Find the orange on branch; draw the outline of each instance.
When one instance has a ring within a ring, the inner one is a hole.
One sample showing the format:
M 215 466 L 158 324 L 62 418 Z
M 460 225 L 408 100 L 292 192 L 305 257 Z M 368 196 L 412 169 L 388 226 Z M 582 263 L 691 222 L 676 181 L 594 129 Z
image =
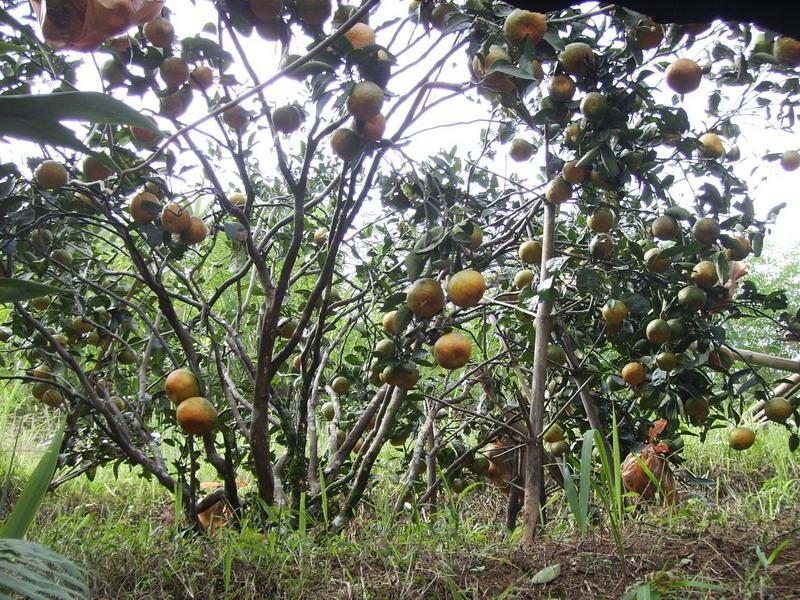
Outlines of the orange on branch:
M 421 278 L 414 282 L 407 291 L 407 304 L 409 308 L 417 317 L 424 318 L 429 318 L 439 313 L 443 309 L 445 301 L 444 293 L 439 282 L 431 278 Z
M 184 368 L 180 368 L 172 371 L 167 377 L 164 385 L 167 396 L 174 404 L 179 404 L 186 399 L 200 394 L 200 389 L 198 381 L 194 374 L 189 370 Z
M 452 370 L 457 369 L 465 365 L 469 360 L 472 348 L 470 341 L 466 336 L 458 332 L 451 332 L 445 334 L 438 338 L 434 345 L 433 352 L 436 362 L 441 366 L 447 369 Z
M 182 401 L 177 407 L 176 412 L 176 419 L 179 425 L 186 433 L 198 435 L 203 435 L 210 432 L 214 427 L 216 423 L 218 415 L 217 411 L 211 403 L 203 397 L 195 396 Z
M 486 284 L 483 276 L 478 272 L 474 270 L 463 270 L 453 275 L 448 282 L 447 287 L 447 292 L 451 302 L 462 308 L 467 308 L 476 305 L 480 301 L 484 294 L 486 289 Z

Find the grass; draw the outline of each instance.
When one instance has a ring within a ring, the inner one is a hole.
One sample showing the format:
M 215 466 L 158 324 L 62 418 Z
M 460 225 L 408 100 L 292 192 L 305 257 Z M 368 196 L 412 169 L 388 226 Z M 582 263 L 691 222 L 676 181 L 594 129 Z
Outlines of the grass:
M 705 445 L 686 442 L 687 464 L 696 475 L 717 480 L 712 487 L 681 487 L 684 499 L 676 508 L 626 506 L 620 540 L 612 533 L 595 496 L 586 534 L 581 536 L 565 496 L 556 493 L 548 499 L 545 532 L 532 550 L 518 548 L 519 531 L 509 534 L 502 529 L 504 499 L 497 491 L 477 484 L 460 497 L 449 495 L 438 510 L 422 510 L 417 520 L 387 518 L 397 487 L 387 479 L 381 481 L 344 534 L 330 535 L 313 530 L 297 532 L 276 528 L 262 533 L 246 523 L 241 531 L 223 527 L 212 536 L 196 537 L 175 521 L 175 503 L 155 481 L 140 478 L 135 470 L 121 469 L 116 479 L 111 469 L 99 469 L 93 482 L 84 477 L 68 483 L 47 499 L 29 537 L 86 566 L 96 598 L 233 598 L 418 598 L 578 598 L 717 598 L 796 597 L 800 578 L 800 464 L 788 450 L 786 430 L 773 427 L 759 431 L 755 447 L 740 453 L 729 451 L 721 435 L 712 434 Z M 4 410 L 0 414 L 4 434 L 0 448 L 0 481 L 10 474 L 10 490 L 14 490 L 38 457 L 53 421 L 42 413 Z M 548 583 L 536 583 L 536 574 L 557 564 L 559 573 Z M 17 438 L 15 470 L 8 470 L 11 446 Z

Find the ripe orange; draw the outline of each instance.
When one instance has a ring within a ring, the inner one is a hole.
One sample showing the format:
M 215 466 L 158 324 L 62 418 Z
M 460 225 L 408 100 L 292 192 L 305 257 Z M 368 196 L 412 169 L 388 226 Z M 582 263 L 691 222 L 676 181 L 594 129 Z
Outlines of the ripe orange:
M 200 218 L 195 216 L 191 216 L 188 228 L 180 233 L 180 240 L 183 244 L 190 245 L 195 245 L 204 241 L 207 236 L 208 231 L 204 221 Z
M 279 17 L 283 10 L 283 0 L 250 0 L 250 8 L 255 16 L 262 21 L 267 22 L 272 21 Z
M 244 108 L 237 104 L 225 110 L 222 114 L 222 120 L 230 127 L 234 129 L 243 129 L 247 124 L 249 120 L 249 116 L 247 112 Z
M 691 275 L 692 282 L 701 288 L 706 289 L 712 288 L 717 284 L 719 280 L 715 264 L 710 261 L 701 261 L 694 266 Z
M 603 319 L 609 324 L 617 324 L 623 322 L 629 313 L 626 305 L 624 302 L 617 300 L 611 299 L 606 302 L 601 311 Z
M 684 410 L 692 423 L 699 424 L 706 419 L 709 413 L 709 403 L 705 398 L 698 396 L 693 396 L 684 401 Z
M 191 101 L 191 94 L 186 92 L 183 88 L 160 99 L 160 113 L 168 118 L 176 119 L 186 112 Z
M 733 450 L 742 451 L 751 447 L 755 440 L 755 432 L 751 429 L 743 427 L 739 427 L 732 430 L 729 434 L 729 445 Z
M 447 285 L 447 294 L 453 304 L 462 308 L 466 308 L 476 305 L 483 296 L 486 289 L 486 284 L 483 276 L 478 272 L 474 270 L 462 270 L 451 277 Z
M 670 330 L 668 322 L 662 319 L 654 319 L 646 326 L 646 336 L 649 341 L 654 344 L 659 345 L 666 343 L 670 338 Z
M 606 234 L 597 234 L 590 240 L 589 247 L 589 251 L 594 258 L 601 259 L 609 258 L 613 253 L 615 244 L 612 238 Z
M 438 338 L 434 345 L 433 352 L 436 362 L 441 366 L 447 369 L 452 370 L 457 369 L 465 365 L 469 360 L 472 347 L 468 338 L 459 332 L 451 332 L 445 334 Z
M 587 220 L 587 226 L 593 231 L 600 233 L 606 233 L 613 228 L 615 221 L 615 215 L 609 208 L 601 207 L 595 210 Z
M 359 120 L 366 120 L 378 115 L 381 111 L 385 98 L 383 90 L 373 82 L 367 81 L 363 81 L 355 85 L 352 89 L 348 98 L 347 103 L 348 112 L 355 118 Z
M 206 434 L 212 430 L 216 423 L 218 414 L 213 405 L 203 397 L 195 396 L 187 399 L 180 403 L 176 410 L 176 418 L 179 425 L 186 433 L 200 435 Z
M 176 203 L 169 203 L 163 209 L 161 215 L 161 221 L 165 230 L 174 234 L 179 234 L 187 230 L 191 224 L 191 210 Z
M 420 378 L 420 374 L 416 364 L 410 361 L 406 361 L 397 365 L 391 365 L 386 367 L 382 373 L 383 380 L 388 384 L 407 390 L 411 389 L 417 382 Z
M 665 72 L 666 82 L 669 87 L 677 93 L 682 94 L 693 92 L 699 87 L 702 77 L 702 71 L 699 65 L 692 60 L 684 58 L 679 58 L 669 65 Z
M 558 60 L 565 72 L 571 75 L 582 76 L 586 74 L 593 66 L 594 62 L 594 54 L 591 47 L 587 44 L 582 42 L 574 42 L 566 45 L 564 49 L 558 56 Z
M 562 169 L 561 175 L 564 180 L 571 184 L 579 184 L 583 182 L 588 174 L 586 167 L 577 167 L 577 161 L 572 160 L 565 163 Z
M 185 83 L 189 80 L 190 73 L 188 65 L 184 59 L 176 56 L 164 58 L 159 67 L 159 75 L 166 85 L 173 87 L 177 87 Z
M 646 378 L 646 374 L 644 366 L 638 362 L 629 362 L 622 368 L 621 376 L 626 383 L 632 386 L 637 386 L 643 384 Z
M 199 91 L 203 90 L 207 90 L 213 85 L 214 75 L 212 69 L 206 66 L 197 66 L 191 72 L 189 78 L 189 83 L 192 89 Z
M 150 117 L 145 117 L 153 123 L 153 130 L 136 126 L 132 126 L 130 130 L 133 138 L 141 143 L 145 145 L 153 145 L 159 138 L 158 129 L 154 120 Z
M 385 331 L 390 335 L 394 335 L 395 331 L 395 327 L 394 327 L 397 311 L 395 310 L 387 313 L 383 316 L 382 323 Z
M 547 29 L 547 20 L 545 14 L 519 9 L 515 9 L 505 18 L 503 29 L 506 37 L 511 44 L 519 45 L 527 38 L 531 39 L 534 44 L 538 44 L 542 39 Z
M 775 41 L 773 54 L 778 62 L 783 65 L 794 68 L 800 66 L 800 40 L 789 37 L 780 37 Z
M 359 49 L 376 43 L 376 37 L 375 32 L 369 25 L 359 22 L 353 25 L 345 34 L 345 36 L 350 42 L 354 49 Z
M 720 137 L 714 133 L 705 133 L 698 139 L 702 145 L 700 151 L 702 156 L 706 158 L 719 159 L 724 155 L 724 147 Z
M 472 72 L 475 80 L 480 82 L 483 87 L 487 89 L 502 94 L 510 93 L 515 87 L 513 82 L 509 76 L 499 72 L 491 73 L 487 73 L 495 62 L 499 60 L 503 60 L 507 62 L 511 62 L 510 57 L 504 48 L 493 44 L 483 58 L 479 55 L 474 56 L 471 65 Z
M 40 400 L 45 404 L 53 408 L 58 408 L 62 404 L 63 400 L 63 396 L 57 389 L 53 388 L 49 388 L 44 391 L 41 396 Z
M 360 155 L 363 141 L 361 135 L 352 129 L 344 127 L 338 129 L 332 134 L 330 142 L 333 151 L 340 159 L 346 162 L 354 160 Z
M 564 103 L 569 101 L 573 98 L 576 91 L 576 84 L 569 76 L 561 74 L 563 75 L 556 75 L 550 82 L 548 89 L 548 96 L 553 102 L 560 103 Z
M 90 155 L 84 158 L 82 165 L 82 171 L 86 180 L 90 182 L 103 180 L 111 175 L 111 171 L 95 156 Z
M 34 172 L 34 177 L 37 183 L 43 188 L 51 190 L 57 190 L 67 183 L 68 179 L 68 173 L 62 164 L 53 160 L 45 160 L 40 163 Z
M 559 176 L 552 180 L 551 180 L 546 190 L 545 196 L 548 202 L 555 204 L 560 204 L 568 200 L 572 193 L 572 186 L 563 177 Z
M 534 151 L 534 146 L 526 140 L 522 138 L 516 138 L 512 140 L 509 151 L 510 158 L 517 162 L 524 162 L 530 159 Z
M 383 356 L 390 357 L 396 355 L 396 346 L 393 340 L 389 339 L 382 339 L 375 345 L 374 353 Z
M 612 190 L 613 188 L 612 184 L 607 180 L 601 171 L 593 169 L 590 173 L 590 183 L 594 186 L 600 189 L 605 190 Z
M 298 108 L 293 105 L 285 105 L 276 108 L 272 114 L 272 119 L 275 129 L 280 132 L 286 134 L 296 131 L 301 126 L 301 114 Z
M 741 249 L 731 248 L 726 249 L 726 256 L 732 260 L 744 260 L 749 254 L 752 249 L 749 239 L 742 236 L 733 236 L 733 239 L 737 241 Z
M 677 367 L 679 360 L 677 355 L 672 352 L 667 351 L 659 353 L 656 357 L 656 363 L 659 368 L 667 372 L 671 371 Z
M 144 25 L 143 30 L 144 35 L 147 41 L 154 46 L 160 48 L 166 48 L 170 47 L 174 40 L 175 36 L 174 28 L 169 20 L 159 16 L 148 22 Z
M 663 273 L 670 267 L 672 260 L 668 257 L 659 257 L 663 250 L 660 248 L 650 248 L 644 255 L 644 261 L 648 271 L 655 273 Z
M 800 168 L 800 152 L 793 150 L 789 150 L 784 152 L 781 156 L 780 160 L 780 164 L 783 169 L 788 172 L 794 171 Z
M 200 395 L 200 390 L 198 381 L 194 374 L 189 370 L 184 368 L 180 368 L 172 371 L 165 380 L 165 391 L 169 399 L 175 404 L 179 404 L 188 398 Z
M 680 234 L 680 228 L 676 220 L 670 216 L 666 215 L 663 215 L 656 218 L 651 225 L 651 232 L 654 237 L 661 240 L 674 240 L 678 238 Z
M 319 27 L 330 18 L 332 10 L 331 0 L 299 0 L 296 4 L 296 13 L 300 20 L 308 26 Z
M 633 32 L 633 38 L 640 49 L 645 50 L 656 48 L 660 45 L 664 37 L 664 30 L 663 26 L 650 20 L 645 20 L 638 25 Z
M 140 192 L 133 197 L 129 207 L 130 213 L 135 222 L 140 223 L 148 223 L 152 221 L 158 216 L 161 211 L 162 207 L 157 198 L 152 194 L 148 192 Z
M 364 141 L 368 143 L 374 143 L 383 138 L 386 126 L 386 118 L 380 113 L 360 123 L 360 132 Z
M 715 219 L 708 217 L 704 217 L 697 220 L 694 225 L 692 231 L 695 239 L 703 245 L 707 247 L 711 246 L 717 239 L 720 233 L 720 228 L 719 224 Z
M 414 282 L 407 291 L 407 303 L 411 311 L 418 317 L 425 318 L 429 318 L 437 314 L 443 309 L 445 301 L 444 294 L 438 281 L 430 278 L 421 278 Z
M 314 233 L 314 241 L 319 245 L 325 244 L 329 235 L 329 230 L 324 227 L 319 227 Z
M 232 193 L 228 196 L 228 200 L 232 205 L 240 207 L 245 207 L 247 198 L 243 193 L 237 191 Z
M 518 256 L 523 263 L 540 266 L 542 253 L 542 246 L 540 242 L 535 240 L 528 240 L 521 244 L 518 251 Z
M 580 109 L 585 118 L 591 122 L 601 121 L 605 117 L 608 112 L 608 102 L 606 98 L 603 94 L 596 92 L 589 92 L 583 99 L 580 105 Z

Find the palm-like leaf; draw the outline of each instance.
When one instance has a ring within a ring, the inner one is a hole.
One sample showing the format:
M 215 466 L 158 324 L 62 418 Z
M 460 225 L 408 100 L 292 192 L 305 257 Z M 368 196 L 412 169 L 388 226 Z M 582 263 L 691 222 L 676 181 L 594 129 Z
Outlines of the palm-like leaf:
M 0 539 L 0 597 L 20 597 L 32 600 L 84 600 L 91 596 L 80 568 L 68 559 L 38 544 L 19 539 Z

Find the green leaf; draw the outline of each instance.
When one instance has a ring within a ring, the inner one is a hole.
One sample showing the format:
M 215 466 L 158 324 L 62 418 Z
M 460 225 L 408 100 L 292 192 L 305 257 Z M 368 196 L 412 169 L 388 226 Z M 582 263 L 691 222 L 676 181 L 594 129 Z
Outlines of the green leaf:
M 72 120 L 108 124 L 131 125 L 158 132 L 153 122 L 146 118 L 141 112 L 110 96 L 99 92 L 58 92 L 49 94 L 29 95 L 12 95 L 0 96 L 0 113 L 5 117 L 17 117 L 32 121 L 68 121 Z
M 531 580 L 532 583 L 537 584 L 545 584 L 550 582 L 557 578 L 560 574 L 560 564 L 557 563 L 546 567 L 535 574 Z
M 27 140 L 47 145 L 66 147 L 82 152 L 93 152 L 80 141 L 70 129 L 56 122 L 15 117 L 1 116 L 0 121 L 0 140 L 6 137 Z
M 66 293 L 66 291 L 53 286 L 32 281 L 13 278 L 0 277 L 0 303 L 8 303 L 26 300 L 45 295 Z
M 0 538 L 23 538 L 33 521 L 46 494 L 56 468 L 64 432 L 64 426 L 63 422 L 53 437 L 47 449 L 37 465 L 23 489 L 13 509 L 0 530 Z
M 18 539 L 0 539 L 0 597 L 9 597 L 6 592 L 12 592 L 24 598 L 37 599 L 84 600 L 90 598 L 90 591 L 86 583 L 83 571 L 70 560 L 41 545 Z

